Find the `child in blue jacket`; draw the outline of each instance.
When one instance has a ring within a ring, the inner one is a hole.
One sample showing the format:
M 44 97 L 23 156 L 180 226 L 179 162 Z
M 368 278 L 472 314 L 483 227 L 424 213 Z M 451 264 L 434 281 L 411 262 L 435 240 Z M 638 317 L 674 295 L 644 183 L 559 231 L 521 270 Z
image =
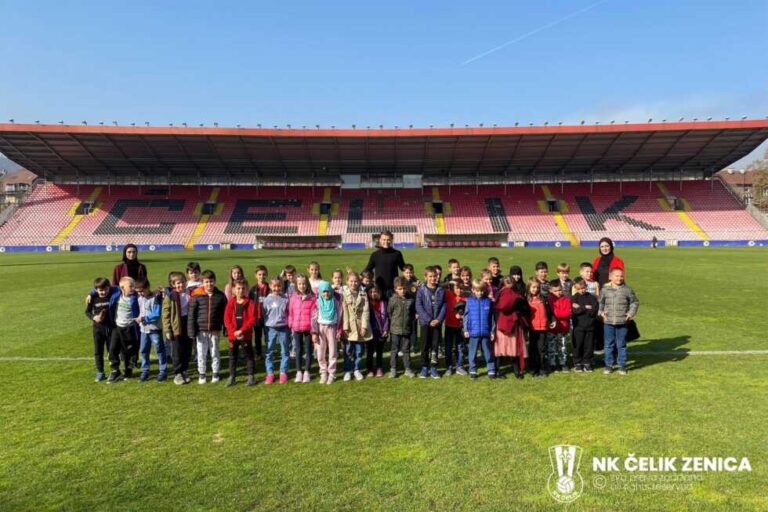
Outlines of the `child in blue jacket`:
M 162 295 L 157 295 L 151 290 L 149 281 L 145 278 L 138 278 L 135 283 L 138 298 L 140 313 L 140 343 L 141 367 L 140 382 L 146 382 L 149 376 L 150 362 L 150 352 L 153 345 L 159 364 L 158 382 L 166 381 L 167 371 L 166 347 L 162 337 L 160 325 L 161 319 Z
M 485 282 L 478 280 L 474 280 L 472 286 L 472 295 L 467 299 L 463 321 L 464 337 L 469 339 L 469 370 L 471 379 L 477 379 L 476 354 L 479 343 L 482 349 L 484 359 L 487 366 L 488 377 L 492 379 L 496 377 L 495 364 L 493 349 L 494 327 L 493 303 L 487 295 Z
M 111 287 L 108 311 L 105 324 L 111 329 L 109 351 L 109 358 L 111 370 L 107 383 L 111 384 L 126 378 L 132 378 L 132 365 L 131 360 L 138 346 L 138 326 L 140 314 L 137 294 L 135 290 L 135 282 L 133 278 L 124 277 L 119 280 L 119 287 Z M 125 369 L 124 377 L 120 372 L 120 357 L 122 353 Z M 98 292 L 94 289 L 91 293 L 91 301 L 95 300 L 98 296 Z
M 429 373 L 432 378 L 439 379 L 436 363 L 432 362 L 431 352 L 437 350 L 441 343 L 441 331 L 446 312 L 445 289 L 438 285 L 438 274 L 434 267 L 430 266 L 425 268 L 425 284 L 419 288 L 416 294 L 416 309 L 418 316 L 418 321 L 421 326 L 422 339 L 421 362 L 421 369 L 420 378 L 425 379 L 428 374 L 428 365 L 432 364 Z

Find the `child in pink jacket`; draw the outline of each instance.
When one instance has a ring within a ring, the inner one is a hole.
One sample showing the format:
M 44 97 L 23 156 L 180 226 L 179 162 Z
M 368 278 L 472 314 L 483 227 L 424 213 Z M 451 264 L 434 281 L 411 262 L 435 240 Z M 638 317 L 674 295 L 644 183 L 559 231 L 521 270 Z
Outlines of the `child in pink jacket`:
M 312 357 L 311 319 L 313 307 L 316 301 L 316 297 L 311 291 L 308 278 L 300 273 L 296 278 L 296 292 L 290 296 L 288 310 L 288 326 L 292 333 L 295 350 L 296 371 L 295 383 L 309 383 L 311 379 L 310 373 Z M 303 371 L 302 370 L 302 357 L 304 358 Z

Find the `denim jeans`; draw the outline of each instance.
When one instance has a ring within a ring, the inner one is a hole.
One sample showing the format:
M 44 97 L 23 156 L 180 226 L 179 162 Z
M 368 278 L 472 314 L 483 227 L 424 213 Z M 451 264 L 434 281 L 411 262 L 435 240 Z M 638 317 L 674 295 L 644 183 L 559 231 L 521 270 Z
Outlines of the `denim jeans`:
M 617 347 L 618 357 L 618 365 L 620 369 L 625 369 L 627 357 L 627 345 L 626 341 L 627 333 L 627 325 L 616 325 L 604 324 L 604 359 L 606 367 L 611 368 L 614 363 L 614 347 Z
M 476 359 L 478 344 L 480 344 L 485 362 L 486 362 L 488 374 L 495 374 L 495 363 L 492 344 L 489 337 L 471 337 L 469 340 L 469 353 L 468 357 L 469 361 L 469 372 L 472 374 L 477 374 Z
M 149 372 L 150 364 L 150 352 L 151 346 L 154 346 L 159 364 L 159 372 L 164 375 L 167 371 L 166 351 L 165 344 L 161 336 L 159 331 L 154 331 L 148 333 L 142 332 L 140 340 L 140 352 L 142 357 L 141 368 L 141 372 L 145 373 Z
M 274 369 L 273 356 L 275 349 L 275 344 L 279 342 L 280 348 L 280 373 L 287 373 L 290 359 L 289 354 L 288 335 L 288 331 L 287 327 L 265 327 L 267 341 L 267 345 L 265 359 L 265 366 L 267 375 L 273 374 Z
M 354 342 L 345 342 L 344 349 L 344 371 L 346 372 L 359 371 L 361 368 L 362 358 L 364 351 L 364 343 Z

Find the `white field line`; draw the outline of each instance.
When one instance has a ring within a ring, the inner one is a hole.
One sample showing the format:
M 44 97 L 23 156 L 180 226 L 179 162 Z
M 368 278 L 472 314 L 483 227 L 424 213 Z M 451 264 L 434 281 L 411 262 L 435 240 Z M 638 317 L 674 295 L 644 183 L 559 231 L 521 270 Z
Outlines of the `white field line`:
M 739 351 L 735 350 L 711 351 L 686 350 L 666 351 L 634 351 L 630 349 L 628 355 L 633 356 L 637 355 L 644 356 L 669 355 L 678 355 L 715 356 L 738 355 L 768 355 L 768 350 L 743 350 Z M 0 357 L 0 362 L 70 362 L 93 361 L 93 357 L 78 357 L 74 356 L 46 357 L 6 356 L 8 357 Z M 221 360 L 228 359 L 228 356 L 221 356 Z

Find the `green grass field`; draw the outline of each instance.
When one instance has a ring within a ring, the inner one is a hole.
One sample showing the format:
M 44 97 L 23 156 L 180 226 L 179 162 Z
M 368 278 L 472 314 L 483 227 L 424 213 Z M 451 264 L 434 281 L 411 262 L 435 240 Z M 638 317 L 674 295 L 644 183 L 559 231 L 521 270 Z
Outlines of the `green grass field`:
M 541 380 L 472 381 L 456 376 L 438 381 L 374 379 L 330 386 L 289 384 L 257 387 L 162 383 L 129 381 L 110 386 L 94 382 L 90 325 L 83 313 L 83 298 L 96 275 L 110 276 L 116 254 L 0 255 L 0 426 L 0 510 L 554 510 L 768 510 L 768 403 L 767 354 L 700 354 L 696 352 L 766 350 L 768 250 L 760 249 L 619 249 L 641 303 L 638 323 L 643 337 L 630 345 L 630 375 L 556 374 Z M 721 456 L 750 457 L 751 473 L 705 472 L 687 488 L 671 490 L 594 487 L 592 456 Z M 326 273 L 336 266 L 361 267 L 367 260 L 367 251 L 331 252 L 141 253 L 154 285 L 162 284 L 166 275 L 194 258 L 218 273 L 222 286 L 230 264 L 267 265 L 273 272 L 289 262 L 301 268 L 315 258 Z M 406 259 L 418 268 L 454 257 L 478 270 L 490 255 L 500 256 L 503 269 L 518 263 L 530 274 L 536 260 L 577 263 L 594 258 L 596 249 L 499 250 L 405 250 Z M 583 495 L 570 505 L 557 504 L 547 491 L 550 446 L 567 443 L 582 446 Z

